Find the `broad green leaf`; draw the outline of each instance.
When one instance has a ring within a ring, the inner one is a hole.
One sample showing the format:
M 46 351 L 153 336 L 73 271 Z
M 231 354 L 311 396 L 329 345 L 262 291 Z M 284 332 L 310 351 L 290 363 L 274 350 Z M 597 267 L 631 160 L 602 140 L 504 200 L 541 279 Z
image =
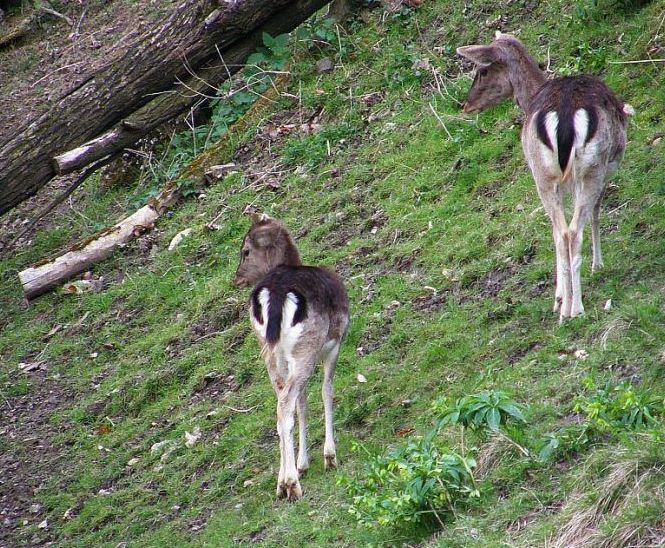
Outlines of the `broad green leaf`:
M 500 412 L 495 408 L 493 408 L 488 411 L 487 416 L 487 422 L 489 426 L 492 430 L 498 430 L 501 421 L 501 417 Z

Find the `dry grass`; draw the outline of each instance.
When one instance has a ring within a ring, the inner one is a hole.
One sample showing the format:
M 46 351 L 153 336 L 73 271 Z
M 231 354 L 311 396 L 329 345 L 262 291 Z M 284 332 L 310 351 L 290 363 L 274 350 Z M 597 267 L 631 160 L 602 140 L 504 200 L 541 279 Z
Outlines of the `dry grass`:
M 623 449 L 619 454 L 603 453 L 607 457 L 619 458 L 608 467 L 609 472 L 599 485 L 597 499 L 588 506 L 588 497 L 578 494 L 563 508 L 563 514 L 569 516 L 567 521 L 553 540 L 551 546 L 555 548 L 588 548 L 592 547 L 613 548 L 661 546 L 665 536 L 662 520 L 655 525 L 642 519 L 638 521 L 628 520 L 620 524 L 621 516 L 627 516 L 630 510 L 638 507 L 645 502 L 659 505 L 665 509 L 664 463 L 655 461 L 648 455 L 635 450 L 631 451 Z M 619 523 L 609 532 L 603 526 L 614 518 L 619 518 Z

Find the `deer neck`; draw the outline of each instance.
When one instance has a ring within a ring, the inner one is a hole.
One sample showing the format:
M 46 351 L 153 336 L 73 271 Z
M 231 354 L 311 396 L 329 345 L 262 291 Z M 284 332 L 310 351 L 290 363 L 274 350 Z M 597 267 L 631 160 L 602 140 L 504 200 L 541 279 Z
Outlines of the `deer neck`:
M 526 110 L 535 94 L 546 81 L 547 79 L 534 60 L 529 56 L 522 56 L 519 60 L 511 72 L 510 77 L 513 88 L 513 98 L 520 108 Z

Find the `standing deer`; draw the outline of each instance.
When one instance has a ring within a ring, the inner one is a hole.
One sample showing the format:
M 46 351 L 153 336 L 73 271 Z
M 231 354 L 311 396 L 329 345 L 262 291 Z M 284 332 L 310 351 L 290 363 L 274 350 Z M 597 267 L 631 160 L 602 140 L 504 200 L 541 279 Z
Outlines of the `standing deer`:
M 499 33 L 490 45 L 472 45 L 458 48 L 457 53 L 479 66 L 464 106 L 465 113 L 477 112 L 493 106 L 510 97 L 526 112 L 526 118 L 521 134 L 522 146 L 544 208 L 551 220 L 556 253 L 556 285 L 554 312 L 560 311 L 560 321 L 583 314 L 580 274 L 582 258 L 581 253 L 584 226 L 591 218 L 592 226 L 593 272 L 603 266 L 600 244 L 599 219 L 601 200 L 609 178 L 617 169 L 623 157 L 626 141 L 627 116 L 634 112 L 630 105 L 622 103 L 602 81 L 592 76 L 576 76 L 548 80 L 520 41 L 512 36 Z M 563 202 L 566 191 L 573 195 L 573 214 L 570 224 L 566 222 Z
M 250 296 L 249 309 L 251 323 L 259 341 L 273 388 L 277 396 L 277 430 L 280 442 L 280 464 L 277 489 L 278 498 L 299 499 L 303 493 L 298 479 L 309 467 L 306 438 L 307 408 L 306 384 L 312 375 L 316 364 L 323 361 L 324 376 L 322 390 L 325 419 L 324 463 L 327 470 L 337 466 L 333 429 L 333 377 L 340 346 L 345 336 L 349 320 L 349 304 L 345 288 L 339 276 L 328 269 L 302 265 L 298 250 L 284 225 L 265 215 L 253 215 L 253 224 L 244 238 L 234 283 L 239 286 L 256 284 Z M 299 426 L 299 447 L 296 467 L 293 436 L 294 414 L 297 410 Z

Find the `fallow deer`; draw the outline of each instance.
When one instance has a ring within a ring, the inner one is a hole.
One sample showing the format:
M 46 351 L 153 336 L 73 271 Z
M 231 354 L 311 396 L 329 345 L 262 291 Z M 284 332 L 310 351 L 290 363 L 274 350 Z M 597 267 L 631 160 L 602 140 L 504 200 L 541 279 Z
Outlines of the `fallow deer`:
M 623 103 L 600 79 L 584 75 L 548 80 L 520 41 L 512 36 L 499 33 L 490 45 L 472 45 L 458 48 L 457 53 L 479 66 L 463 109 L 468 113 L 477 112 L 493 106 L 510 97 L 525 111 L 526 116 L 521 135 L 522 147 L 535 181 L 544 209 L 551 219 L 556 253 L 556 285 L 554 311 L 560 311 L 560 321 L 583 314 L 580 274 L 582 261 L 581 250 L 584 226 L 591 219 L 592 225 L 593 272 L 603 266 L 600 244 L 599 219 L 601 200 L 609 178 L 618 168 L 625 151 L 627 116 L 634 114 L 631 106 Z M 570 224 L 566 222 L 563 202 L 566 191 L 573 195 L 573 213 Z
M 242 243 L 240 261 L 235 278 L 235 285 L 255 285 L 249 300 L 249 311 L 252 327 L 259 341 L 273 388 L 277 396 L 277 430 L 280 442 L 280 464 L 277 489 L 278 498 L 298 499 L 303 495 L 299 478 L 309 467 L 306 436 L 307 408 L 306 384 L 312 375 L 317 363 L 323 361 L 323 381 L 322 392 L 325 420 L 324 462 L 326 469 L 336 468 L 337 464 L 333 428 L 333 378 L 340 347 L 346 333 L 349 320 L 349 303 L 344 285 L 338 275 L 328 269 L 302 265 L 299 253 L 286 227 L 278 221 L 265 215 L 253 217 L 253 223 Z M 294 414 L 297 410 L 299 426 L 299 450 L 296 464 L 294 452 Z

